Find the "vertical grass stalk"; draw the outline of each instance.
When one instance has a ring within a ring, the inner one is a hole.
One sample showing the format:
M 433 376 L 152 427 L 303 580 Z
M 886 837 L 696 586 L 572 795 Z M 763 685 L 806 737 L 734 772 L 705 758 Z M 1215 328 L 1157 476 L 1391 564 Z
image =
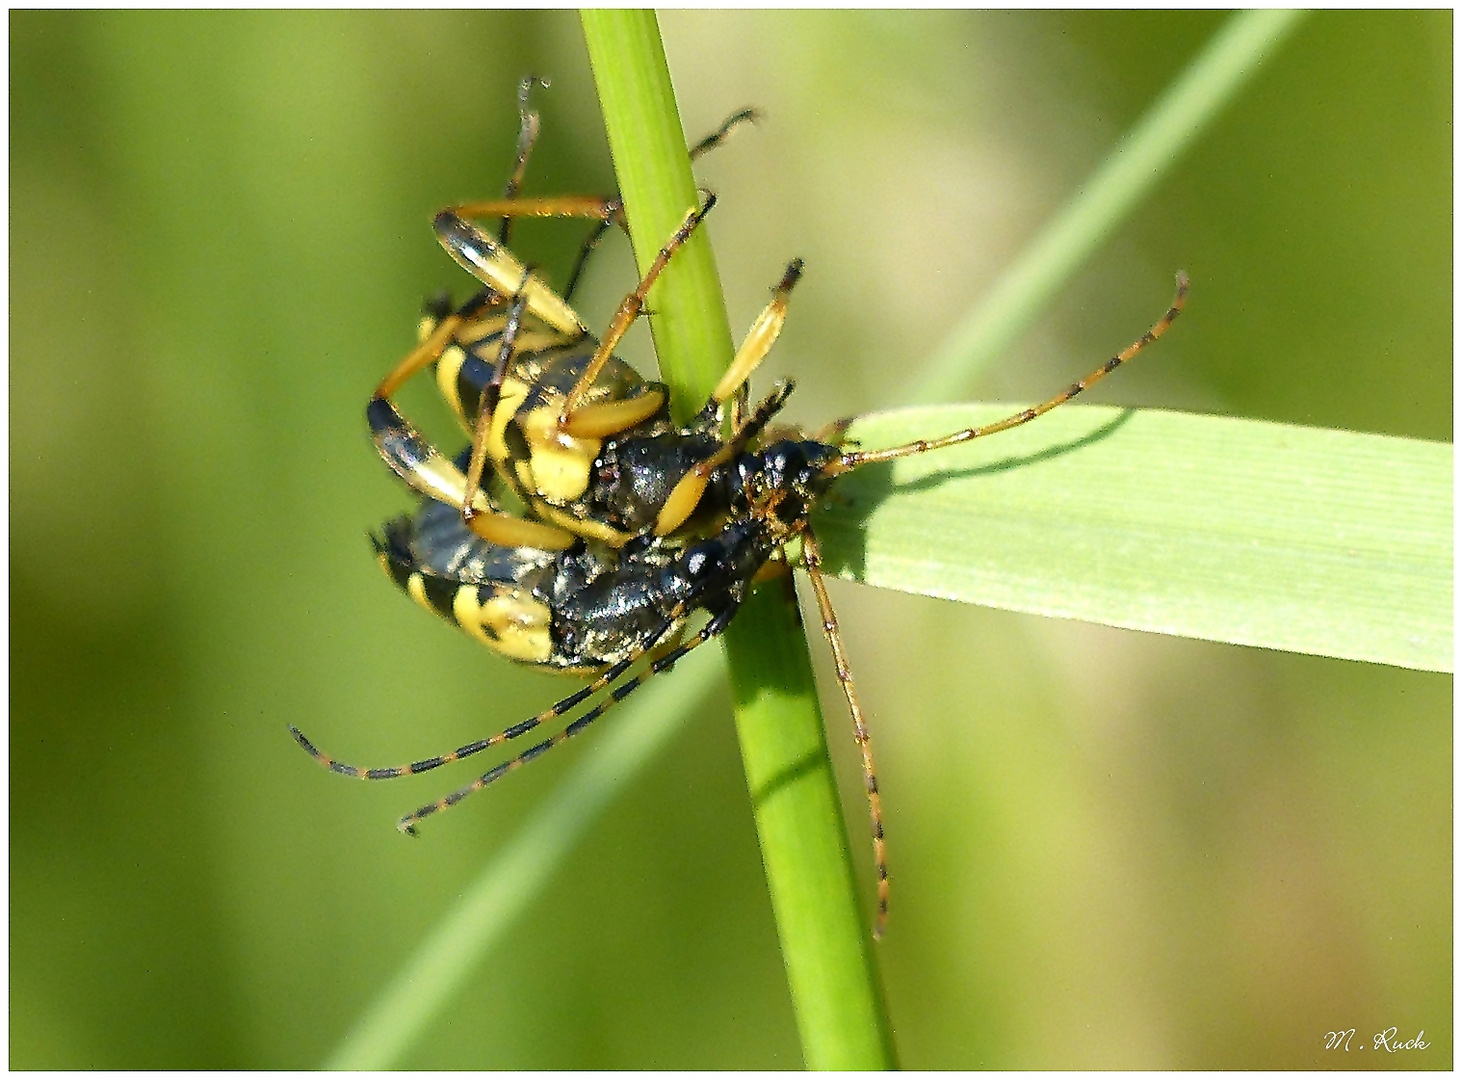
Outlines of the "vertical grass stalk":
M 871 950 L 868 917 L 861 911 L 798 607 L 789 580 L 754 593 L 724 638 L 736 697 L 736 720 L 781 946 L 806 1065 L 821 1069 L 883 1069 L 896 1063 Z M 644 269 L 698 199 L 656 19 L 651 11 L 583 11 L 582 20 L 637 261 Z M 680 409 L 692 409 L 707 396 L 732 356 L 732 340 L 708 237 L 703 227 L 673 260 L 650 294 L 651 323 L 663 379 L 671 385 Z

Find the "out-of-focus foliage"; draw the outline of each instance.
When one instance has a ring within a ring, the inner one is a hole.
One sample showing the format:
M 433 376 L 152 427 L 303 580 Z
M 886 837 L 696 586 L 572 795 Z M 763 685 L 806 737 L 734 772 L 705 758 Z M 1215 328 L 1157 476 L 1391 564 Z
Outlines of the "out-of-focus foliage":
M 409 347 L 419 297 L 469 283 L 438 249 L 425 222 L 440 205 L 497 190 L 511 160 L 516 79 L 530 70 L 552 76 L 529 192 L 608 190 L 613 181 L 576 18 L 566 13 L 11 13 L 11 875 L 11 1066 L 303 1068 L 319 1062 L 474 872 L 593 738 L 588 735 L 404 841 L 390 822 L 456 778 L 355 785 L 319 772 L 284 733 L 294 721 L 343 758 L 384 765 L 454 745 L 539 709 L 565 685 L 503 664 L 397 596 L 374 568 L 362 533 L 408 503 L 365 442 L 360 411 L 375 380 Z M 879 952 L 902 1063 L 914 1067 L 1446 1067 L 1452 1063 L 1450 677 L 1185 641 L 958 606 L 834 582 L 833 592 L 877 742 L 894 883 L 894 922 Z M 922 358 L 1223 20 L 1218 13 L 746 13 L 666 15 L 661 23 L 691 137 L 747 103 L 768 115 L 699 170 L 723 199 L 710 221 L 735 326 L 747 325 L 791 254 L 809 266 L 765 379 L 796 373 L 794 417 L 812 424 L 897 403 Z M 1102 399 L 1444 440 L 1451 433 L 1451 14 L 1314 15 L 1033 331 L 969 395 L 1024 400 L 1059 386 L 1143 328 L 1181 265 L 1195 280 L 1189 313 L 1160 349 L 1102 387 Z M 729 716 L 721 706 L 686 724 L 670 752 L 598 822 L 515 933 L 405 1063 L 417 1067 L 794 1067 L 798 1051 Z M 580 307 L 601 323 L 634 275 L 621 239 L 593 267 Z M 551 222 L 522 227 L 515 246 L 561 281 L 580 230 Z M 1410 1054 L 1322 1050 L 1326 1031 L 1357 1027 L 1359 1043 L 1392 1026 L 1432 1044 Z M 863 814 L 851 741 L 833 732 L 852 822 Z M 424 385 L 404 402 L 438 436 L 452 433 Z

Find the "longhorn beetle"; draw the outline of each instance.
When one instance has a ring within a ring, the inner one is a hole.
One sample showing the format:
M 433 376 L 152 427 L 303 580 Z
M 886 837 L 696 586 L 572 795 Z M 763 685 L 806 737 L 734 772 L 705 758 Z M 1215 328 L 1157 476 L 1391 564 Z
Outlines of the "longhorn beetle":
M 624 219 L 619 197 L 573 196 L 523 200 L 515 195 L 539 129 L 538 116 L 526 108 L 531 79 L 521 89 L 518 158 L 503 199 L 462 204 L 442 211 L 433 220 L 439 241 L 484 287 L 457 310 L 438 306 L 422 321 L 422 341 L 381 381 L 367 407 L 368 423 L 380 454 L 405 482 L 422 494 L 458 507 L 473 532 L 494 543 L 565 550 L 581 535 L 618 548 L 644 533 L 667 534 L 682 527 L 697 509 L 699 469 L 677 490 L 676 481 L 714 455 L 725 456 L 719 410 L 729 400 L 738 421 L 745 406 L 745 380 L 771 347 L 784 321 L 788 296 L 800 273 L 800 263 L 789 266 L 772 299 L 747 335 L 733 365 L 691 424 L 678 428 L 670 422 L 667 387 L 644 380 L 612 351 L 643 309 L 648 291 L 669 260 L 716 203 L 713 195 L 688 213 L 634 291 L 622 302 L 601 340 L 594 339 L 568 301 L 588 254 L 607 227 Z M 563 297 L 556 293 L 504 246 L 512 219 L 523 216 L 569 216 L 595 219 Z M 464 470 L 435 451 L 401 415 L 390 399 L 408 379 L 434 365 L 441 393 L 472 438 L 472 452 Z M 530 520 L 489 505 L 481 489 L 488 463 L 530 511 Z M 737 125 L 755 118 L 755 110 L 741 110 L 689 151 L 694 158 L 719 145 Z M 497 239 L 473 225 L 468 218 L 504 216 Z M 760 428 L 743 425 L 739 445 L 744 445 Z M 425 451 L 408 457 L 396 449 L 407 442 Z M 760 409 L 752 419 L 770 417 Z
M 561 717 L 607 688 L 608 695 L 557 733 L 398 822 L 410 834 L 419 821 L 456 803 L 578 733 L 649 678 L 725 630 L 756 579 L 800 540 L 797 559 L 809 575 L 863 761 L 878 880 L 876 936 L 881 936 L 889 905 L 880 798 L 870 740 L 821 570 L 820 547 L 811 529 L 811 512 L 842 474 L 864 466 L 949 447 L 1025 424 L 1072 399 L 1161 336 L 1182 311 L 1189 282 L 1180 271 L 1172 305 L 1147 332 L 1092 373 L 1055 396 L 994 423 L 868 452 L 815 437 L 790 437 L 757 446 L 758 435 L 793 390 L 788 380 L 746 415 L 746 381 L 780 330 L 788 295 L 802 269 L 795 259 L 722 383 L 690 425 L 676 429 L 667 419 L 663 388 L 644 382 L 610 350 L 641 309 L 648 286 L 714 202 L 690 212 L 592 353 L 565 351 L 592 340 L 574 315 L 577 337 L 547 318 L 561 299 L 459 214 L 512 214 L 527 201 L 512 199 L 538 120 L 522 106 L 519 157 L 505 200 L 444 211 L 436 220 L 442 243 L 489 287 L 455 313 L 437 315 L 420 346 L 383 381 L 368 410 L 378 449 L 395 472 L 426 496 L 416 515 L 389 523 L 375 545 L 383 566 L 403 591 L 502 654 L 525 663 L 595 676 L 588 685 L 535 716 L 450 752 L 396 767 L 362 768 L 335 761 L 291 725 L 296 741 L 329 770 L 361 779 L 388 779 L 438 768 L 523 735 Z M 494 338 L 499 353 L 489 378 L 465 377 L 479 395 L 470 416 L 461 394 L 443 390 L 475 437 L 469 449 L 449 463 L 402 419 L 387 398 L 407 377 L 458 350 L 454 377 L 460 386 L 472 345 Z M 523 427 L 528 456 L 494 455 L 499 478 L 528 502 L 529 517 L 513 517 L 481 484 L 503 410 L 515 417 L 526 408 L 545 435 L 536 448 Z M 599 476 L 560 507 L 537 485 L 559 468 L 554 452 L 563 451 L 576 475 L 588 460 Z M 562 336 L 539 347 L 522 325 L 528 311 Z M 494 282 L 518 276 L 505 312 L 495 322 L 484 313 L 503 302 Z M 736 424 L 729 438 L 719 435 L 719 407 L 730 399 Z M 604 228 L 620 213 L 612 199 L 596 202 Z M 691 637 L 680 640 L 691 617 L 703 612 L 707 619 Z M 510 375 L 524 386 L 513 402 L 503 396 Z M 628 472 L 605 468 L 606 456 L 626 458 Z M 648 655 L 648 668 L 626 679 L 631 667 Z M 699 146 L 714 145 L 738 118 Z M 574 279 L 598 233 L 583 248 Z M 601 520 L 616 513 L 624 529 Z M 708 524 L 702 503 L 715 511 Z

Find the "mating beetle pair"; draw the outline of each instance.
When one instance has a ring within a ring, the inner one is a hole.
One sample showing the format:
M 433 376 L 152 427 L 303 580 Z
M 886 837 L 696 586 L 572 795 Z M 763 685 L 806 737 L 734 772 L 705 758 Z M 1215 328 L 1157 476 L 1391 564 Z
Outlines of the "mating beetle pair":
M 447 796 L 400 819 L 404 831 L 579 732 L 650 677 L 725 630 L 756 579 L 800 540 L 797 557 L 811 580 L 863 758 L 879 885 L 876 933 L 886 917 L 888 889 L 878 788 L 868 736 L 822 575 L 809 515 L 841 474 L 868 464 L 951 446 L 1026 423 L 1078 395 L 1161 335 L 1181 311 L 1188 283 L 1181 273 L 1173 305 L 1146 334 L 1087 377 L 1045 402 L 985 426 L 876 451 L 851 450 L 817 438 L 762 439 L 764 428 L 792 391 L 787 382 L 749 409 L 747 380 L 777 339 L 802 263 L 792 261 L 715 392 L 686 426 L 671 422 L 665 386 L 644 380 L 612 351 L 642 309 L 651 284 L 715 203 L 713 197 L 691 210 L 597 341 L 568 303 L 586 257 L 606 228 L 623 220 L 617 197 L 519 198 L 516 193 L 540 124 L 526 102 L 533 79 L 523 81 L 517 162 L 503 199 L 462 205 L 436 215 L 439 242 L 484 288 L 459 308 L 437 305 L 423 322 L 421 343 L 381 382 L 366 411 L 375 444 L 390 468 L 425 498 L 416 514 L 387 524 L 376 546 L 382 565 L 402 590 L 504 656 L 546 668 L 594 676 L 589 684 L 538 715 L 454 751 L 398 767 L 365 769 L 336 762 L 291 728 L 299 744 L 330 770 L 365 779 L 386 779 L 437 768 L 533 731 L 608 690 L 606 697 L 555 734 Z M 562 297 L 519 262 L 506 246 L 514 217 L 575 216 L 596 221 Z M 469 449 L 449 460 L 416 432 L 389 400 L 405 380 L 434 366 L 439 388 L 472 439 Z M 694 157 L 718 144 L 750 112 L 737 114 L 691 151 Z M 496 239 L 474 226 L 470 218 L 503 217 Z M 520 515 L 505 509 L 504 488 L 526 508 Z M 688 622 L 699 613 L 707 620 L 687 638 Z M 648 667 L 628 678 L 631 667 L 648 655 Z M 729 407 L 730 434 L 723 434 L 723 412 Z

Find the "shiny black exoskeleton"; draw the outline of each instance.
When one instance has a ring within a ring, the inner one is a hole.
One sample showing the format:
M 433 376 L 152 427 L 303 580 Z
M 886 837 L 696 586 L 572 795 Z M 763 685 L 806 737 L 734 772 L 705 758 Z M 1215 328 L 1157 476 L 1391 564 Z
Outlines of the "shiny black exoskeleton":
M 710 617 L 702 636 L 719 635 L 742 602 L 754 578 L 785 544 L 806 530 L 812 508 L 830 489 L 841 457 L 838 448 L 813 440 L 782 440 L 756 452 L 744 453 L 717 471 L 714 497 L 730 515 L 721 528 L 706 538 L 675 548 L 671 540 L 651 537 L 623 550 L 618 565 L 562 600 L 555 609 L 563 614 L 563 647 L 568 651 L 584 651 L 578 642 L 592 640 L 604 627 L 632 637 L 638 635 L 645 646 L 663 639 L 666 624 L 679 624 L 691 613 L 702 610 Z
M 594 465 L 586 502 L 588 512 L 637 537 L 657 533 L 665 510 L 686 475 L 698 469 L 706 470 L 704 490 L 688 499 L 682 518 L 669 532 L 695 535 L 718 527 L 731 512 L 740 483 L 736 466 L 737 456 L 758 437 L 790 396 L 794 384 L 787 379 L 743 421 L 730 443 L 723 435 L 718 403 L 711 401 L 685 426 L 606 439 Z
M 698 610 L 711 617 L 703 635 L 716 636 L 739 606 L 753 577 L 806 518 L 811 506 L 829 486 L 828 463 L 838 457 L 836 449 L 813 441 L 782 441 L 754 453 L 746 453 L 716 470 L 713 498 L 731 517 L 709 537 L 698 541 L 644 537 L 617 551 L 582 539 L 562 551 L 496 545 L 472 533 L 452 506 L 426 498 L 414 514 L 390 521 L 372 541 L 385 570 L 403 592 L 509 658 L 560 670 L 598 672 L 665 642 Z
M 642 534 L 652 527 L 675 485 L 686 472 L 714 455 L 723 443 L 714 416 L 709 423 L 700 423 L 701 415 L 684 429 L 664 431 L 645 437 L 628 436 L 606 441 L 593 466 L 587 503 L 592 514 L 619 529 L 632 534 Z

